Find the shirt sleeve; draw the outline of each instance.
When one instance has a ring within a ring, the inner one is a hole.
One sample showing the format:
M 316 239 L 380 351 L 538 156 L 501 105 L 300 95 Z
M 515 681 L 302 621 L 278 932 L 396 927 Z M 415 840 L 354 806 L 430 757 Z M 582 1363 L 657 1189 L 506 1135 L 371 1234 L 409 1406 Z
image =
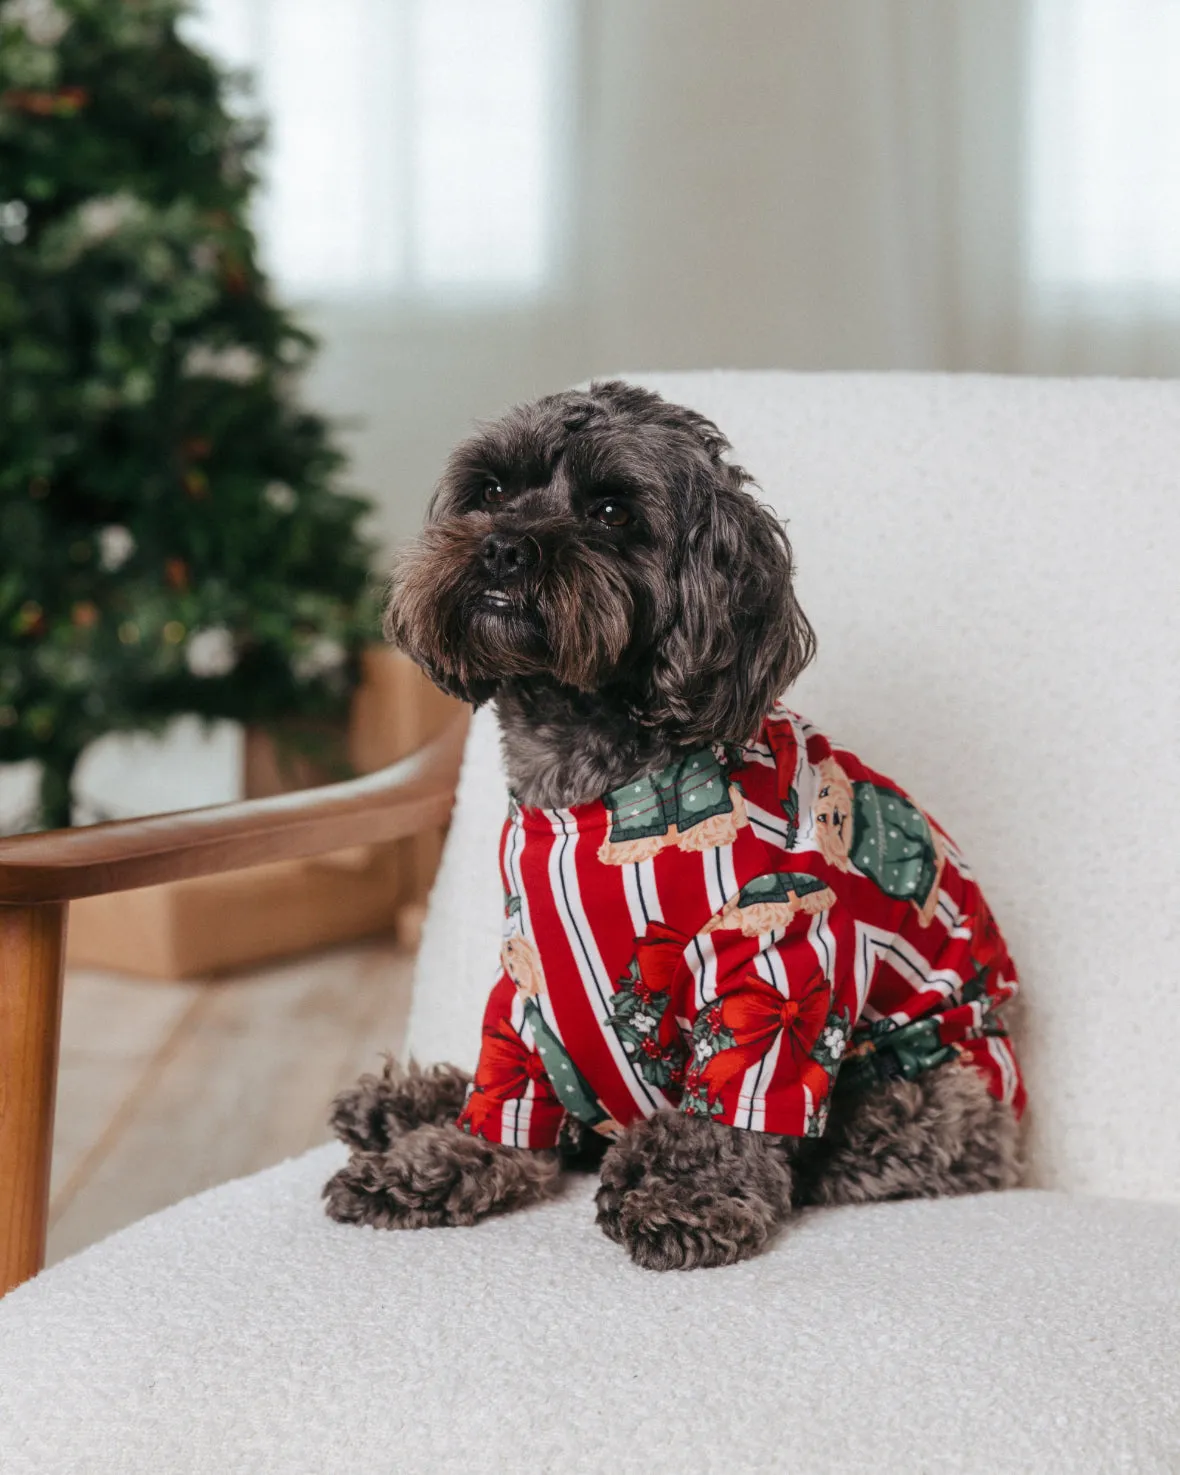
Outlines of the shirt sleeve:
M 695 962 L 697 1008 L 692 1023 L 681 1110 L 740 1128 L 797 1136 L 819 1136 L 823 1131 L 831 1091 L 852 1027 L 851 1010 L 838 1007 L 830 979 L 832 949 L 825 939 L 825 917 L 837 900 L 823 881 L 808 874 L 779 873 L 752 881 L 690 944 L 685 957 Z
M 505 971 L 492 989 L 485 1012 L 479 1060 L 469 1095 L 457 1122 L 461 1128 L 488 1141 L 524 1148 L 544 1149 L 556 1147 L 564 1109 L 552 1087 L 528 1018 L 527 1001 Z

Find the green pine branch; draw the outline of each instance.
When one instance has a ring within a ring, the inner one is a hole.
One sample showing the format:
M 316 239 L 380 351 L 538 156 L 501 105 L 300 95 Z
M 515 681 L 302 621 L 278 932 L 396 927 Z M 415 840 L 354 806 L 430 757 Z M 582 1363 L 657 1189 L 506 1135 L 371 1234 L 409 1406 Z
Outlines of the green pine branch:
M 228 109 L 233 80 L 179 38 L 174 0 L 12 0 L 0 8 L 0 763 L 36 758 L 44 768 L 40 824 L 68 823 L 72 772 L 86 745 L 106 732 L 157 730 L 178 712 L 266 725 L 341 714 L 355 679 L 359 646 L 377 634 L 371 546 L 360 531 L 369 503 L 340 489 L 343 460 L 324 421 L 298 404 L 297 381 L 316 345 L 273 300 L 248 219 L 262 129 Z

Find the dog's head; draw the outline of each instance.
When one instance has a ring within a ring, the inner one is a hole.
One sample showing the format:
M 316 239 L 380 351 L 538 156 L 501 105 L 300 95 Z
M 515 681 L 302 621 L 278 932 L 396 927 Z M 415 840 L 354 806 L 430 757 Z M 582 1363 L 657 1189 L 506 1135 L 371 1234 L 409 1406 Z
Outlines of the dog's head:
M 639 388 L 613 380 L 516 408 L 460 445 L 450 458 L 420 538 L 404 552 L 395 569 L 387 631 L 442 687 L 474 703 L 490 698 L 502 682 L 545 682 L 601 695 L 679 745 L 745 739 L 813 655 L 814 636 L 793 595 L 791 549 L 780 523 L 747 491 L 748 475 L 722 458 L 730 444 L 710 420 Z

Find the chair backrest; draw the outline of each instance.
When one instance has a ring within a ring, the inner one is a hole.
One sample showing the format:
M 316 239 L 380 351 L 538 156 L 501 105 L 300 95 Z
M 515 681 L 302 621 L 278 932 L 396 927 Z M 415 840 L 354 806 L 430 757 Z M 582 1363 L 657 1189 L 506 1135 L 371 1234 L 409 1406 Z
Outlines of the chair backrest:
M 1036 1185 L 1135 1197 L 1180 1198 L 1180 473 L 1180 384 L 1143 382 L 724 372 L 638 376 L 642 382 L 715 418 L 791 532 L 801 599 L 818 633 L 819 657 L 794 690 L 792 703 L 910 789 L 957 839 L 981 879 L 1025 981 L 1016 1034 L 1029 1085 L 1029 1181 Z M 498 944 L 500 898 L 494 853 L 505 799 L 490 712 L 473 726 L 457 811 L 425 935 L 410 1037 L 415 1056 L 472 1062 Z

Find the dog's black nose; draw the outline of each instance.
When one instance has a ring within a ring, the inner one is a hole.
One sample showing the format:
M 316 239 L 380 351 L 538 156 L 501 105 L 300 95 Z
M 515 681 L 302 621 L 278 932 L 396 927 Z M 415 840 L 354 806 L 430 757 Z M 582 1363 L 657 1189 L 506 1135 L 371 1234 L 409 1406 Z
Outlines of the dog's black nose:
M 481 558 L 486 574 L 493 580 L 499 582 L 519 578 L 528 570 L 533 560 L 534 546 L 530 538 L 519 538 L 501 533 L 492 533 L 485 538 L 481 550 Z

